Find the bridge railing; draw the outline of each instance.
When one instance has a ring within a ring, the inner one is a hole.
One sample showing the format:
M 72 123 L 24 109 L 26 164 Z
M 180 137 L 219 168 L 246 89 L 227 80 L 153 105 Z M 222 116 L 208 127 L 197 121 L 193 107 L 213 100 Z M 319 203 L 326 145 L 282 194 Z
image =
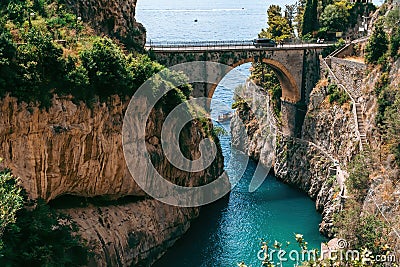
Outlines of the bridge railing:
M 156 42 L 149 40 L 145 46 L 148 49 L 166 50 L 170 49 L 179 50 L 184 50 L 197 48 L 202 49 L 207 49 L 225 48 L 229 49 L 234 48 L 246 48 L 253 49 L 255 48 L 253 40 L 237 40 L 215 41 L 186 41 L 164 42 Z M 294 40 L 287 41 L 283 43 L 283 47 L 297 46 L 302 47 L 311 47 L 320 46 L 322 45 L 315 42 L 308 42 L 296 39 L 292 39 Z M 328 42 L 324 45 L 332 44 L 335 42 Z M 277 47 L 282 47 L 279 43 Z
M 237 41 L 239 40 L 217 41 L 187 41 L 165 42 L 154 42 L 150 40 L 150 41 L 146 43 L 146 47 L 159 49 L 162 48 L 180 48 L 184 49 L 194 47 L 211 48 L 215 47 L 254 47 L 253 42 L 253 40 L 245 40 Z

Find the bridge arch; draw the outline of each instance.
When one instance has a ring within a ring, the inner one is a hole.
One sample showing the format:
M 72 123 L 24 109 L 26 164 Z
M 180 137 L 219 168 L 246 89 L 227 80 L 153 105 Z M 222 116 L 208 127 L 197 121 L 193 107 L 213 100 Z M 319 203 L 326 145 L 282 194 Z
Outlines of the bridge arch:
M 262 62 L 269 66 L 273 70 L 277 77 L 280 83 L 282 90 L 282 100 L 288 102 L 295 104 L 301 101 L 301 91 L 299 85 L 297 85 L 296 80 L 286 67 L 281 63 L 275 60 L 267 58 L 263 58 Z M 255 62 L 255 59 L 252 57 L 248 57 L 250 58 L 242 59 L 230 65 L 232 70 L 237 67 L 243 64 L 251 62 Z M 211 99 L 218 85 L 219 84 L 212 84 L 207 93 L 207 97 Z M 229 72 L 225 73 L 226 76 Z

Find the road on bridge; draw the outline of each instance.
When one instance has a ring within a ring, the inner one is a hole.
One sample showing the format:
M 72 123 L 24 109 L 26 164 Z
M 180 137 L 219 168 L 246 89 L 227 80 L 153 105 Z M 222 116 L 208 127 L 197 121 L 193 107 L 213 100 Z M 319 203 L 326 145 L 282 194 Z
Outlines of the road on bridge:
M 276 47 L 255 47 L 253 43 L 249 43 L 239 42 L 235 43 L 231 42 L 195 42 L 191 43 L 175 43 L 171 44 L 167 43 L 164 44 L 160 43 L 149 43 L 145 45 L 145 50 L 162 51 L 231 51 L 244 50 L 248 51 L 277 50 L 291 50 L 316 48 L 317 49 L 322 49 L 333 45 L 333 43 L 324 43 L 320 44 L 316 43 L 291 43 L 280 45 Z

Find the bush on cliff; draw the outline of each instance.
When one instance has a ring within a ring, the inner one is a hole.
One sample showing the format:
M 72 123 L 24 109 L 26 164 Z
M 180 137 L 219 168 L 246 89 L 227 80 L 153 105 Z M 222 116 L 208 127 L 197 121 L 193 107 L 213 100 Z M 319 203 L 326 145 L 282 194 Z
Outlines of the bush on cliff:
M 99 96 L 101 100 L 105 100 L 109 96 L 113 94 L 118 94 L 123 95 L 132 94 L 133 86 L 133 73 L 129 71 L 126 57 L 120 48 L 108 38 L 98 38 L 93 43 L 91 47 L 82 51 L 80 54 L 80 58 L 82 65 L 86 70 L 88 75 L 90 88 L 95 95 Z
M 5 230 L 2 238 L 3 246 L 0 250 L 0 266 L 81 266 L 87 264 L 88 250 L 81 242 L 80 238 L 77 234 L 78 229 L 75 223 L 67 216 L 60 214 L 51 208 L 42 200 L 38 200 L 32 210 L 22 209 L 17 212 L 16 222 L 8 225 Z
M 18 185 L 18 181 L 13 177 L 9 171 L 5 170 L 6 171 L 0 171 L 0 250 L 2 247 L 2 236 L 5 228 L 10 224 L 15 223 L 16 219 L 16 214 L 18 210 L 22 208 L 23 202 L 23 198 L 21 194 L 21 189 Z M 1 157 L 0 160 L 1 163 Z
M 327 89 L 328 93 L 328 97 L 329 103 L 337 103 L 340 105 L 342 105 L 350 101 L 350 98 L 344 90 L 339 89 L 337 85 L 335 84 L 330 84 Z
M 77 234 L 78 229 L 75 223 L 67 216 L 61 214 L 50 208 L 43 200 L 39 200 L 35 203 L 27 203 L 27 195 L 19 185 L 18 180 L 13 176 L 9 170 L 2 170 L 0 173 L 0 266 L 55 266 L 59 265 L 64 266 L 80 266 L 87 263 L 88 249 L 81 242 L 80 238 Z M 24 209 L 23 204 L 30 205 L 29 209 Z M 31 205 L 35 204 L 35 208 Z
M 13 42 L 11 34 L 9 30 L 5 28 L 5 22 L 0 18 L 0 97 L 4 95 L 5 91 L 15 84 L 16 75 L 15 70 L 15 65 L 13 61 L 15 57 L 16 53 L 16 48 Z

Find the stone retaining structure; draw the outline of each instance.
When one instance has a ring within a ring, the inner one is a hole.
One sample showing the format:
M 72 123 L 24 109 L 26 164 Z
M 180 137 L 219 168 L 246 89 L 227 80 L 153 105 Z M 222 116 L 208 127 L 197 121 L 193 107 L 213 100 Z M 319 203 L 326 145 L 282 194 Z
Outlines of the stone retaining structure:
M 352 96 L 357 101 L 361 95 L 361 91 L 362 81 L 366 74 L 367 67 L 366 64 L 349 60 L 333 57 L 330 60 L 330 67 L 335 74 L 340 83 L 344 85 Z
M 358 113 L 357 112 L 357 106 L 360 104 L 357 102 L 357 98 L 353 97 L 353 94 L 356 94 L 356 91 L 351 90 L 353 89 L 352 87 L 348 87 L 348 85 L 344 86 L 336 75 L 337 75 L 338 72 L 336 72 L 332 69 L 331 69 L 329 65 L 332 64 L 331 60 L 333 59 L 328 57 L 326 62 L 321 56 L 320 61 L 320 69 L 322 74 L 322 71 L 327 72 L 327 77 L 328 77 L 334 81 L 339 87 L 340 88 L 345 91 L 347 95 L 349 95 L 350 98 L 352 103 L 352 110 L 354 118 L 354 119 L 357 123 L 355 125 L 355 132 L 360 142 L 360 150 L 363 150 L 363 146 L 366 145 L 366 141 L 364 129 L 360 129 L 360 125 L 362 125 L 362 119 Z M 354 62 L 348 61 L 351 63 L 356 63 L 358 62 Z M 342 79 L 343 77 L 345 75 L 342 75 Z M 362 130 L 362 132 L 359 131 Z M 345 61 L 347 60 L 342 60 Z

